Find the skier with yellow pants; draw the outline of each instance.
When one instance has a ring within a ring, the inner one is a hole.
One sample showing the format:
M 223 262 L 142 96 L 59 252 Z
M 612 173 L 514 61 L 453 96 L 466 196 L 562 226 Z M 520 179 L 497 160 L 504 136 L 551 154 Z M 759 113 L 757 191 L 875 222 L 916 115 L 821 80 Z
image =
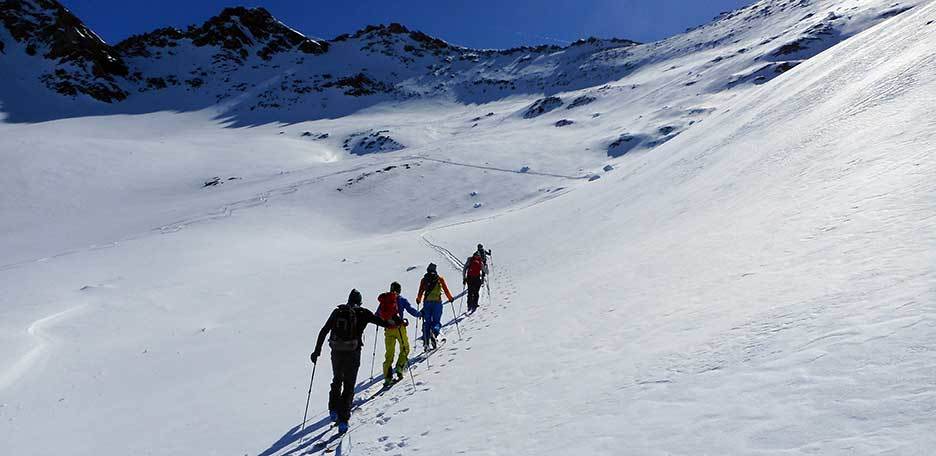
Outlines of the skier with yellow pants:
M 404 319 L 404 310 L 414 317 L 421 318 L 421 313 L 414 308 L 407 299 L 400 295 L 402 288 L 399 283 L 393 282 L 390 286 L 390 292 L 382 293 L 378 298 L 379 306 L 377 312 L 378 316 L 391 323 L 385 330 L 385 359 L 383 364 L 384 386 L 389 386 L 403 378 L 403 373 L 407 366 L 410 346 L 406 329 L 408 321 Z M 400 345 L 400 354 L 395 366 L 393 362 L 397 343 Z

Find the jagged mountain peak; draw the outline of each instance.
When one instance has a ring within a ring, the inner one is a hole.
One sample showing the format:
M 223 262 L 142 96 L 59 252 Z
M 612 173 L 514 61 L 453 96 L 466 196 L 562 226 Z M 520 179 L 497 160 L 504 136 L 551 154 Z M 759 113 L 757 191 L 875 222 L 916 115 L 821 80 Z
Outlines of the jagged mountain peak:
M 307 54 L 320 54 L 326 52 L 329 46 L 327 42 L 311 39 L 280 22 L 267 10 L 261 7 L 248 8 L 244 7 L 230 7 L 222 10 L 220 14 L 209 19 L 199 26 L 190 26 L 184 31 L 172 28 L 165 28 L 144 34 L 131 36 L 117 45 L 118 49 L 132 56 L 145 57 L 152 55 L 150 48 L 176 47 L 179 40 L 190 40 L 196 47 L 213 46 L 232 52 L 238 59 L 246 59 L 250 54 L 254 53 L 263 60 L 268 60 L 275 54 L 294 49 Z
M 40 55 L 45 58 L 57 62 L 59 69 L 42 77 L 45 85 L 63 94 L 74 96 L 83 93 L 103 101 L 117 101 L 125 99 L 128 94 L 116 83 L 115 78 L 128 75 L 128 68 L 118 53 L 70 11 L 55 0 L 0 0 L 0 23 L 6 28 L 13 40 L 21 44 L 28 55 L 33 56 Z

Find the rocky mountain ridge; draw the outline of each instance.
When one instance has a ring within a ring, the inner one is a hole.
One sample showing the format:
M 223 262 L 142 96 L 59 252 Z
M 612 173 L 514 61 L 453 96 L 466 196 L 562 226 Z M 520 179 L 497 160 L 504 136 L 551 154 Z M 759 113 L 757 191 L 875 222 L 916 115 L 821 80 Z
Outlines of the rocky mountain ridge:
M 450 99 L 465 104 L 481 104 L 517 95 L 551 97 L 570 92 L 570 100 L 600 98 L 603 94 L 641 87 L 639 71 L 673 72 L 666 84 L 677 99 L 724 92 L 769 81 L 852 34 L 912 7 L 923 0 L 910 0 L 900 3 L 866 0 L 860 6 L 848 1 L 762 0 L 749 7 L 720 15 L 711 23 L 660 42 L 641 44 L 629 40 L 586 38 L 565 47 L 549 45 L 501 50 L 469 49 L 396 24 L 371 26 L 330 40 L 312 39 L 280 22 L 263 8 L 229 7 L 203 24 L 185 29 L 163 28 L 109 45 L 56 0 L 2 0 L 0 4 L 0 69 L 19 77 L 18 95 L 30 91 L 29 104 L 49 100 L 63 111 L 71 110 L 69 99 L 82 102 L 82 109 L 90 113 L 199 109 L 220 105 L 234 117 L 251 119 L 248 123 L 279 121 L 290 122 L 340 117 L 379 103 L 428 98 Z M 15 122 L 18 104 L 0 89 L 0 101 Z M 683 62 L 687 57 L 712 54 L 703 64 Z M 778 33 L 764 37 L 764 24 L 770 24 Z M 41 87 L 27 87 L 33 77 Z

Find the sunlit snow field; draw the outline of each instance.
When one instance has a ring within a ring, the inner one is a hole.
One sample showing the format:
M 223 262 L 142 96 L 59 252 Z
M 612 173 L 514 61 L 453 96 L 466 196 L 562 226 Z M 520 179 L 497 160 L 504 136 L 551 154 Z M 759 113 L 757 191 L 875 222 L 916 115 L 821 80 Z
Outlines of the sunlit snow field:
M 519 114 L 540 97 L 522 94 L 477 105 L 446 99 L 382 103 L 336 119 L 243 126 L 227 122 L 215 107 L 183 112 L 81 116 L 31 123 L 0 123 L 0 453 L 14 455 L 317 455 L 330 432 L 325 421 L 330 365 L 317 368 L 308 422 L 300 433 L 315 336 L 331 309 L 357 287 L 369 308 L 394 280 L 412 302 L 426 264 L 434 261 L 454 288 L 461 272 L 447 251 L 464 260 L 479 242 L 493 250 L 492 281 L 477 313 L 445 327 L 445 347 L 412 366 L 415 388 L 408 378 L 381 396 L 369 378 L 374 331 L 367 331 L 352 431 L 338 451 L 345 454 L 516 455 L 568 454 L 715 455 L 865 454 L 926 455 L 936 446 L 936 170 L 931 155 L 936 133 L 932 112 L 936 102 L 936 4 L 926 3 L 848 39 L 764 85 L 704 97 L 700 105 L 682 90 L 667 105 L 668 61 L 609 83 L 614 93 L 574 113 L 564 109 L 530 120 Z M 630 125 L 657 125 L 641 118 L 650 106 L 666 106 L 691 128 L 655 148 L 609 157 L 606 145 Z M 343 137 L 368 129 L 389 129 L 405 150 L 356 156 L 341 149 Z M 679 57 L 687 66 L 713 58 L 703 52 Z M 635 83 L 651 94 L 638 103 L 627 95 Z M 444 310 L 446 323 L 465 306 L 458 302 Z M 310 141 L 305 132 L 330 133 L 327 140 Z M 699 107 L 712 108 L 699 120 L 687 116 Z M 577 123 L 559 128 L 555 122 L 568 116 Z

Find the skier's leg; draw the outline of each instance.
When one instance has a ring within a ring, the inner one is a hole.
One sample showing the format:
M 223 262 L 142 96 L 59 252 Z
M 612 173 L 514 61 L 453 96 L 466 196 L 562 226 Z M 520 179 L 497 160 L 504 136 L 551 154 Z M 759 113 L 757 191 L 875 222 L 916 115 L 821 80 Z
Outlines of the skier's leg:
M 383 364 L 383 372 L 385 376 L 385 380 L 391 378 L 391 370 L 393 363 L 394 353 L 395 355 L 396 336 L 397 330 L 393 330 L 385 329 L 385 358 Z
M 408 358 L 410 351 L 410 346 L 406 326 L 400 326 L 398 329 L 398 333 L 400 340 L 400 354 L 396 366 L 397 370 L 401 372 L 406 369 L 408 362 Z
M 421 337 L 424 347 L 428 342 L 430 333 L 432 326 L 431 315 L 430 315 L 428 303 L 423 306 L 423 318 L 422 333 Z
M 480 278 L 471 278 L 469 282 L 469 306 L 472 310 L 477 308 L 479 304 L 480 294 L 481 282 Z
M 468 288 L 467 302 L 468 310 L 471 311 L 478 305 L 478 291 L 476 285 L 476 280 L 473 278 L 469 279 Z
M 340 408 L 341 389 L 343 382 L 343 371 L 340 356 L 333 352 L 331 353 L 331 362 L 333 370 L 333 379 L 330 386 L 328 407 L 329 411 L 337 413 Z
M 431 314 L 433 322 L 432 327 L 432 331 L 433 335 L 437 336 L 440 334 L 442 325 L 441 326 L 442 315 L 444 309 L 441 300 L 436 302 L 432 302 L 431 310 Z
M 348 422 L 350 418 L 357 376 L 360 363 L 360 350 L 342 355 L 344 359 L 343 365 L 344 371 L 341 397 L 339 401 L 340 410 L 337 411 L 339 416 L 339 421 Z

